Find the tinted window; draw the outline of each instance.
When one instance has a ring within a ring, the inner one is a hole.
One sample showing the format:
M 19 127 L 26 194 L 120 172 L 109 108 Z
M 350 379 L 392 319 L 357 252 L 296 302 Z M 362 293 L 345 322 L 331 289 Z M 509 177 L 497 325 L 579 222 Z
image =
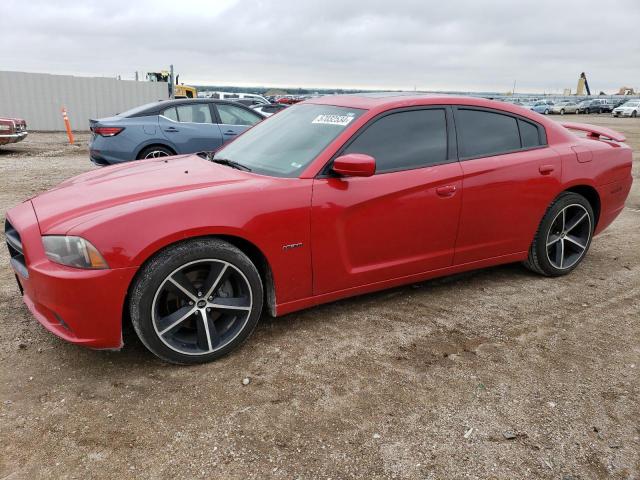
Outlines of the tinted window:
M 173 106 L 172 108 L 167 109 L 162 112 L 162 115 L 174 121 L 178 121 L 176 110 Z
M 457 109 L 456 122 L 461 134 L 460 157 L 473 157 L 493 155 L 521 149 L 519 130 L 516 119 L 510 116 L 485 111 L 464 109 Z
M 447 158 L 447 140 L 445 111 L 441 109 L 427 109 L 394 113 L 381 118 L 371 125 L 350 144 L 343 153 L 360 153 L 373 156 L 376 160 L 376 172 L 381 172 L 417 168 L 431 164 L 444 163 Z
M 533 124 L 522 120 L 518 120 L 522 142 L 522 148 L 528 148 L 542 145 L 541 144 L 538 128 Z
M 259 122 L 262 118 L 256 114 L 236 106 L 223 104 L 219 104 L 217 107 L 222 124 L 233 125 L 246 125 L 251 126 Z
M 196 104 L 182 105 L 177 107 L 178 118 L 180 122 L 201 123 L 212 123 L 210 108 L 208 104 L 205 103 L 201 104 Z

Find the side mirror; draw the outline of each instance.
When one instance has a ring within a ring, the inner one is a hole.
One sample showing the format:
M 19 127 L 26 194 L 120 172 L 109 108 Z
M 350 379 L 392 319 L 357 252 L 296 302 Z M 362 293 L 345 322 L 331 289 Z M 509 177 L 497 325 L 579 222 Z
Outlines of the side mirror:
M 350 153 L 339 157 L 334 160 L 332 168 L 334 172 L 347 177 L 369 177 L 374 175 L 376 170 L 376 165 L 375 158 L 366 154 Z

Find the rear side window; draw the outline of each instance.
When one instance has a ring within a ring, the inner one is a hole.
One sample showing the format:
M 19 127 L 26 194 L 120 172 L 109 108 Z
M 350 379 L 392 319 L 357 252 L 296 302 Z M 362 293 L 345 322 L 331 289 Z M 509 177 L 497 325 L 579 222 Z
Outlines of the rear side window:
M 201 103 L 197 104 L 182 105 L 177 107 L 178 119 L 180 122 L 199 123 L 212 123 L 211 112 L 208 103 Z
M 521 149 L 520 136 L 516 118 L 507 115 L 479 110 L 463 109 L 459 108 L 456 115 L 456 124 L 460 132 L 459 148 L 461 157 L 467 158 L 472 157 L 489 156 Z
M 523 148 L 529 148 L 539 146 L 542 144 L 541 142 L 538 128 L 533 124 L 524 120 L 518 119 L 518 125 L 520 130 L 520 134 Z
M 178 120 L 176 109 L 174 107 L 164 110 L 162 113 L 163 116 L 177 122 Z
M 381 118 L 369 126 L 347 147 L 343 153 L 358 153 L 370 155 L 376 159 L 376 172 L 381 173 L 402 170 L 413 169 L 446 162 L 447 158 L 447 141 L 446 118 L 445 109 L 426 109 L 392 113 Z

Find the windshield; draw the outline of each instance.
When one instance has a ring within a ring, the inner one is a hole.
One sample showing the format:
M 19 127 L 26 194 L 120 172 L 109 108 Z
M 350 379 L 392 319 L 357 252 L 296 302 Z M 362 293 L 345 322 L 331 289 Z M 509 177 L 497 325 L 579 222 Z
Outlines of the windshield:
M 282 177 L 294 177 L 299 175 L 323 149 L 339 135 L 351 122 L 362 114 L 365 110 L 324 105 L 302 104 L 289 107 L 255 126 L 239 137 L 216 152 L 215 159 L 227 159 L 250 168 L 253 172 Z
M 640 102 L 627 102 L 622 106 L 627 107 L 636 107 L 640 105 Z

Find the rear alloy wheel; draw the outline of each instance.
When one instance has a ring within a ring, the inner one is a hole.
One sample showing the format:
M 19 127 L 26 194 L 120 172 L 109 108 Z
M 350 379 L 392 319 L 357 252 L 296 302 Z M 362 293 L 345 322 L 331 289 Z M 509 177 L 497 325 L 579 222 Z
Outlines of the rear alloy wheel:
M 217 239 L 197 239 L 173 246 L 162 252 L 151 260 L 138 275 L 132 291 L 130 306 L 132 322 L 139 337 L 148 349 L 161 358 L 172 363 L 185 364 L 202 363 L 214 360 L 228 353 L 242 343 L 254 330 L 262 310 L 263 289 L 261 279 L 256 268 L 246 255 L 234 246 Z
M 544 112 L 545 115 L 548 115 L 549 113 L 549 109 L 546 109 Z
M 528 268 L 538 273 L 549 276 L 558 276 L 567 274 L 575 268 L 581 262 L 589 248 L 593 234 L 594 224 L 594 214 L 590 203 L 581 195 L 571 192 L 565 192 L 556 199 L 548 209 L 540 225 L 530 249 L 529 256 L 525 264 Z
M 175 155 L 175 153 L 165 147 L 161 146 L 153 146 L 145 149 L 138 154 L 138 159 L 148 159 L 166 157 Z

